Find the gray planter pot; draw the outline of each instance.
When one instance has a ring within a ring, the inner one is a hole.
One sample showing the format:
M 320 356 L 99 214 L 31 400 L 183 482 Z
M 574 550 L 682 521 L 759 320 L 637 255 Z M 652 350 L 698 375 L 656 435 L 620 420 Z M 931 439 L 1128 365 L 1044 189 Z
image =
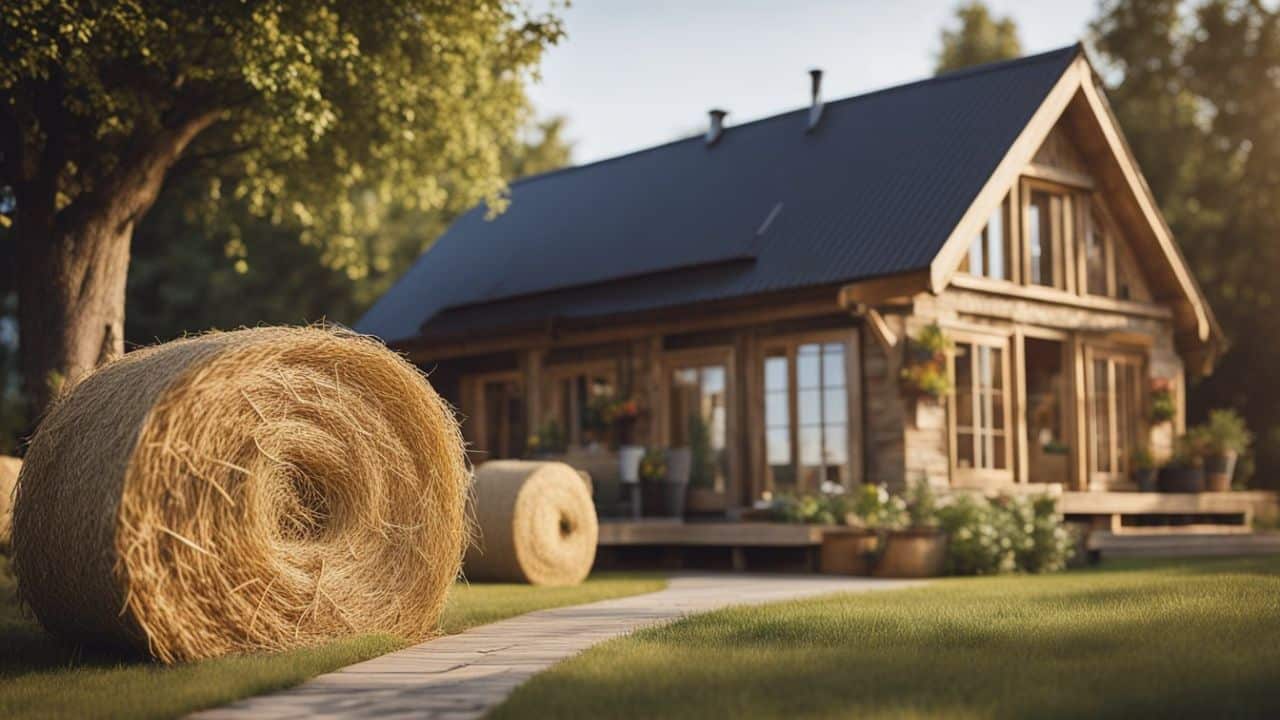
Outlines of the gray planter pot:
M 1165 467 L 1160 469 L 1158 477 L 1159 492 L 1178 493 L 1196 493 L 1204 491 L 1205 483 L 1205 475 L 1202 468 Z
M 1133 471 L 1133 477 L 1139 492 L 1156 492 L 1158 488 L 1157 477 L 1157 471 L 1153 468 L 1148 468 Z

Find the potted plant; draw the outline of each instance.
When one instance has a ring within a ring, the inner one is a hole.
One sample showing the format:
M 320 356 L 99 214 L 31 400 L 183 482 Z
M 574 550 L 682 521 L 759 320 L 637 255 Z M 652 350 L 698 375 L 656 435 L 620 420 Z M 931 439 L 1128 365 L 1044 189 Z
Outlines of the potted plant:
M 914 404 L 917 427 L 929 425 L 927 418 L 921 416 L 932 410 L 941 410 L 937 403 L 952 390 L 947 364 L 947 357 L 951 344 L 939 325 L 933 323 L 924 327 L 906 343 L 906 357 L 899 375 L 899 384 L 904 397 Z
M 1203 462 L 1207 449 L 1207 437 L 1203 428 L 1193 428 L 1176 440 L 1174 452 L 1168 463 L 1159 470 L 1157 481 L 1159 492 L 1194 493 L 1204 491 L 1204 473 Z
M 1207 490 L 1213 492 L 1225 492 L 1230 490 L 1238 458 L 1248 447 L 1252 440 L 1252 436 L 1244 421 L 1236 411 L 1229 409 L 1212 410 L 1204 429 L 1208 451 L 1204 461 L 1205 478 Z
M 676 448 L 664 449 L 654 448 L 644 452 L 638 467 L 642 513 L 645 517 L 679 518 L 684 517 L 689 483 L 689 470 L 691 462 L 691 454 L 688 448 Z
M 910 487 L 906 501 L 906 528 L 891 529 L 885 537 L 883 550 L 874 573 L 878 577 L 906 578 L 915 577 L 934 577 L 942 574 L 945 568 L 947 536 L 938 525 L 936 496 L 926 477 L 921 478 Z
M 831 499 L 830 515 L 843 525 L 824 532 L 819 557 L 820 572 L 828 574 L 864 576 L 870 575 L 880 543 L 880 528 L 896 513 L 899 517 L 906 512 L 901 500 L 890 496 L 883 487 L 868 483 L 859 487 L 851 503 L 843 496 Z
M 1133 479 L 1139 492 L 1155 492 L 1157 488 L 1157 471 L 1155 461 L 1150 449 L 1144 445 L 1134 451 L 1131 461 Z
M 1166 378 L 1156 378 L 1151 381 L 1150 396 L 1150 405 L 1149 418 L 1153 424 L 1158 425 L 1171 421 L 1176 416 L 1176 404 L 1174 400 L 1172 382 Z

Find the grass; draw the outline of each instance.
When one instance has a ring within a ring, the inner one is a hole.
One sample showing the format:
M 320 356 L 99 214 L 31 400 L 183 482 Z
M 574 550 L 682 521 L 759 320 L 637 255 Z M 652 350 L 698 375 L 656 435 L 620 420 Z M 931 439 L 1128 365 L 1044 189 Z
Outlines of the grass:
M 983 718 L 1280 717 L 1280 557 L 1240 559 L 1130 562 L 1052 576 L 954 579 L 921 588 L 864 595 L 842 595 L 711 613 L 609 642 L 562 663 L 518 689 L 492 716 L 499 718 L 654 718 L 752 717 Z
M 363 636 L 287 653 L 234 656 L 185 665 L 165 666 L 88 652 L 59 643 L 22 612 L 17 603 L 16 588 L 6 560 L 0 556 L 0 718 L 148 718 L 173 717 L 256 694 L 293 686 L 310 677 L 404 647 L 407 642 L 391 636 Z M 666 586 L 660 576 L 637 574 L 604 574 L 574 588 L 541 588 L 510 584 L 459 585 L 451 595 L 441 627 L 447 634 L 535 610 L 654 591 Z

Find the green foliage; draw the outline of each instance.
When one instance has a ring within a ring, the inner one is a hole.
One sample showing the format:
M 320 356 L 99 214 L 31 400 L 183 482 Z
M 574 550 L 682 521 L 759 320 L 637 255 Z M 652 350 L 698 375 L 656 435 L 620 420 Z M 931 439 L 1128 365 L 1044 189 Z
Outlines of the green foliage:
M 1201 467 L 1210 452 L 1210 440 L 1206 426 L 1194 426 L 1175 439 L 1173 453 L 1167 465 L 1174 468 L 1192 468 Z
M 639 468 L 640 480 L 648 482 L 658 482 L 666 480 L 668 471 L 665 452 L 659 448 L 652 448 L 647 450 L 642 458 Z
M 222 199 L 237 199 L 251 216 L 294 227 L 303 243 L 318 248 L 322 262 L 356 279 L 386 268 L 391 250 L 367 240 L 398 210 L 433 212 L 486 200 L 495 211 L 503 208 L 502 139 L 513 136 L 529 119 L 523 85 L 534 73 L 544 48 L 563 36 L 558 18 L 532 14 L 516 2 L 498 0 L 440 3 L 432 0 L 223 3 L 120 2 L 101 4 L 13 0 L 0 18 L 0 104 L 22 130 L 17 139 L 34 158 L 52 163 L 63 210 L 95 201 L 94 191 L 114 192 L 112 171 L 130 166 L 137 148 L 165 139 L 167 132 L 206 125 L 173 172 L 204 177 L 206 225 L 221 219 Z M 243 218 L 231 213 L 223 231 L 235 235 Z M 45 139 L 61 143 L 56 154 L 46 152 Z M 33 98 L 51 99 L 53 107 L 37 106 Z
M 1247 450 L 1253 439 L 1252 433 L 1248 429 L 1244 420 L 1236 411 L 1229 409 L 1219 409 L 1210 411 L 1208 421 L 1205 426 L 1205 432 L 1209 451 L 1215 454 L 1243 453 Z
M 1149 417 L 1152 423 L 1159 424 L 1170 422 L 1176 415 L 1176 406 L 1171 386 L 1168 380 L 1160 380 L 1153 384 L 1150 394 L 1150 408 Z
M 777 497 L 772 506 L 771 513 L 778 521 L 796 523 L 826 525 L 849 524 L 852 508 L 847 496 L 841 493 L 793 494 L 784 494 Z
M 1154 469 L 1156 465 L 1154 457 L 1149 447 L 1145 445 L 1143 445 L 1134 450 L 1131 460 L 1133 469 L 1141 471 Z
M 941 49 L 936 57 L 935 73 L 939 74 L 975 65 L 1018 57 L 1023 54 L 1015 22 L 1010 17 L 994 18 L 986 4 L 978 0 L 974 0 L 955 8 L 955 25 L 943 29 L 941 37 Z
M 1022 572 L 1038 573 L 1062 570 L 1074 551 L 1074 542 L 1057 512 L 1055 499 L 1047 496 L 1031 498 L 1021 496 L 1001 497 L 992 502 L 979 495 L 964 494 L 951 497 L 948 503 L 939 508 L 937 515 L 942 528 L 948 535 L 947 574 L 976 575 Z
M 906 500 L 907 518 L 910 528 L 929 528 L 937 525 L 938 500 L 935 492 L 927 477 L 920 477 L 908 487 Z
M 548 420 L 541 425 L 536 433 L 532 434 L 526 441 L 526 452 L 531 457 L 548 454 L 557 454 L 565 452 L 567 448 L 567 441 L 564 431 L 556 420 Z
M 366 274 L 354 278 L 342 269 L 328 266 L 321 246 L 304 243 L 298 224 L 255 217 L 241 201 L 225 198 L 215 218 L 204 213 L 203 185 L 198 179 L 187 177 L 171 183 L 135 233 L 128 289 L 128 341 L 142 345 L 213 327 L 227 328 L 264 323 L 304 323 L 326 318 L 351 325 L 467 207 L 452 199 L 444 209 L 429 211 L 401 208 L 388 212 L 385 220 L 358 242 L 384 259 Z M 571 147 L 563 136 L 564 119 L 554 118 L 511 137 L 493 139 L 504 147 L 501 174 L 508 180 L 561 167 L 570 161 Z
M 856 525 L 870 529 L 879 529 L 890 530 L 904 527 L 908 524 L 907 506 L 902 498 L 891 494 L 882 486 L 864 482 L 855 492 L 850 524 Z
M 1275 68 L 1280 65 L 1280 12 L 1271 4 L 1241 0 L 1104 0 L 1092 26 L 1093 46 L 1113 109 L 1180 246 L 1231 342 L 1213 375 L 1190 388 L 1188 410 L 1191 417 L 1204 417 L 1210 407 L 1236 407 L 1262 438 L 1256 449 L 1259 479 L 1274 486 L 1280 476 L 1280 376 L 1272 371 L 1280 362 L 1280 317 L 1275 268 L 1280 266 L 1280 206 L 1275 168 L 1280 166 L 1280 134 L 1274 125 L 1280 114 L 1280 86 L 1275 81 Z
M 952 346 L 948 337 L 937 323 L 932 323 L 920 329 L 916 336 L 909 339 L 905 351 L 907 356 L 900 374 L 900 385 L 907 396 L 925 396 L 937 399 L 943 397 L 952 391 L 952 386 L 947 365 L 947 356 Z

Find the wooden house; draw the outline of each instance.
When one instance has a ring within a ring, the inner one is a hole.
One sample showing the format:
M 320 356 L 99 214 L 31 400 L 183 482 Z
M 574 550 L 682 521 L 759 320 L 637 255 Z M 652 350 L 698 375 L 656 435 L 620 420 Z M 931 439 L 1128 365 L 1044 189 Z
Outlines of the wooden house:
M 635 440 L 650 446 L 686 445 L 695 431 L 714 450 L 715 468 L 696 491 L 694 508 L 732 513 L 769 493 L 872 482 L 898 487 L 919 476 L 948 488 L 1012 489 L 1050 485 L 1076 491 L 1131 491 L 1130 456 L 1140 446 L 1165 455 L 1183 425 L 1184 381 L 1210 371 L 1225 341 L 1123 137 L 1083 48 L 1075 46 L 824 103 L 814 77 L 812 106 L 734 127 L 715 111 L 708 134 L 515 182 L 506 211 L 492 218 L 482 206 L 459 220 L 356 325 L 409 354 L 465 416 L 464 431 L 480 459 L 523 456 L 551 427 L 567 455 L 587 464 L 608 445 L 597 416 L 600 398 L 634 397 L 642 409 Z M 953 344 L 946 369 L 954 389 L 940 401 L 917 401 L 903 391 L 900 374 L 912 357 L 911 339 L 935 323 Z M 1150 421 L 1151 389 L 1169 386 L 1177 413 L 1168 423 Z

